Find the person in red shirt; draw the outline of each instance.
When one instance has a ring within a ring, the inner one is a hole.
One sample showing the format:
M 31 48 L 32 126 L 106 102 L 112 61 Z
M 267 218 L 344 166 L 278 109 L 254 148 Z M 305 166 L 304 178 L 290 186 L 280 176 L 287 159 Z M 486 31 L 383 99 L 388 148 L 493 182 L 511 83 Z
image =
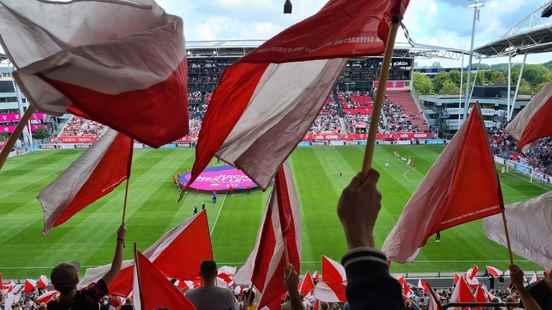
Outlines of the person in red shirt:
M 118 230 L 116 248 L 112 263 L 111 268 L 98 282 L 94 283 L 83 289 L 77 291 L 77 285 L 79 281 L 79 274 L 78 267 L 70 263 L 61 263 L 54 268 L 51 273 L 51 281 L 55 289 L 60 292 L 60 296 L 47 304 L 47 310 L 86 310 L 99 309 L 99 303 L 104 296 L 108 294 L 108 286 L 116 276 L 121 269 L 123 254 L 123 247 L 126 229 L 125 228 L 122 224 Z

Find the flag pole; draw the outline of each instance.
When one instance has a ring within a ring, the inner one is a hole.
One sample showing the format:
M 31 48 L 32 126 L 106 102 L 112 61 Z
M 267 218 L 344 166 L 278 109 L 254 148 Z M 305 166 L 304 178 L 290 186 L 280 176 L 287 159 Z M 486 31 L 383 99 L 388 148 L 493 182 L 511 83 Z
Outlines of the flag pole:
M 133 156 L 134 146 L 133 148 L 134 143 L 134 139 L 131 139 L 130 144 L 131 150 L 129 158 L 127 165 L 128 165 L 127 172 L 128 177 L 126 181 L 125 187 L 124 200 L 122 216 L 122 223 L 123 227 L 125 225 L 126 215 L 128 196 L 129 186 L 131 175 Z
M 400 25 L 400 17 L 396 16 L 393 20 L 391 25 L 386 44 L 383 63 L 381 68 L 377 93 L 372 114 L 364 157 L 362 171 L 366 172 L 371 169 L 375 145 L 376 135 L 378 131 L 379 122 L 386 91 L 386 86 L 389 75 L 389 71 L 393 53 L 397 32 Z
M 507 218 L 506 218 L 504 206 L 503 205 L 502 213 L 501 211 L 502 216 L 507 244 L 508 251 L 509 255 L 510 264 L 513 265 L 514 265 L 514 260 L 512 251 L 510 238 L 508 226 Z
M 27 125 L 32 115 L 36 111 L 35 107 L 31 103 L 18 123 L 16 128 L 14 132 L 10 136 L 7 142 L 1 151 L 0 156 L 0 170 L 1 170 L 6 161 L 11 150 L 14 146 L 24 129 Z

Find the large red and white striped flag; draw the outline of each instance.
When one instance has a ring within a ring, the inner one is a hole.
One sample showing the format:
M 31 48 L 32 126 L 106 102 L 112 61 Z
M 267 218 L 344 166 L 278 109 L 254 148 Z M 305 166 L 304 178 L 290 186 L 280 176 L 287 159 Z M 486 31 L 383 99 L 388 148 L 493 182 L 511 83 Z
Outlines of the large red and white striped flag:
M 179 17 L 167 14 L 153 0 L 71 1 L 73 2 L 0 0 L 0 35 L 4 50 L 17 68 L 14 76 L 26 97 L 42 111 L 53 114 L 69 112 L 103 123 L 142 142 L 155 147 L 171 142 L 188 133 L 187 90 L 187 64 L 182 21 Z
M 552 126 L 549 125 L 552 120 L 552 83 L 548 83 L 534 96 L 526 107 L 518 113 L 516 117 L 510 122 L 506 128 L 506 131 L 512 135 L 518 142 L 518 148 L 522 149 L 541 138 L 552 136 Z
M 286 290 L 284 282 L 284 273 L 288 264 L 292 265 L 299 274 L 300 270 L 300 252 L 301 246 L 299 201 L 290 168 L 284 163 L 276 175 L 273 190 L 260 228 L 255 247 L 244 265 L 239 269 L 234 277 L 236 283 L 245 285 L 252 284 L 261 295 L 258 307 L 260 309 L 265 306 L 269 306 L 280 301 Z
M 174 278 L 181 281 L 196 278 L 199 274 L 199 266 L 203 260 L 213 260 L 213 255 L 206 212 L 203 211 L 170 230 L 144 252 L 145 256 L 168 277 Z M 109 288 L 110 294 L 113 295 L 126 297 L 130 292 L 132 287 L 133 261 L 125 261 L 121 270 L 111 284 Z M 79 287 L 85 287 L 92 283 L 101 279 L 112 265 L 106 265 L 104 266 L 88 269 L 84 277 L 79 284 Z
M 133 283 L 133 305 L 135 310 L 157 310 L 161 309 L 176 310 L 191 310 L 196 308 L 168 279 L 166 275 L 153 264 L 141 253 L 136 250 L 135 257 Z
M 59 177 L 45 188 L 38 196 L 43 208 L 44 222 L 43 232 L 46 234 L 51 229 L 64 223 L 81 210 L 109 193 L 130 176 L 130 171 L 132 159 L 133 145 L 133 140 L 126 135 L 111 129 L 105 133 L 103 137 L 90 148 L 78 159 Z
M 283 31 L 227 69 L 224 73 L 212 97 L 200 133 L 190 185 L 195 180 L 215 156 L 241 169 L 264 189 L 268 187 L 277 170 L 304 136 L 317 116 L 346 62 L 346 57 L 379 55 L 383 52 L 391 19 L 404 13 L 409 0 L 366 1 L 362 0 L 330 0 L 318 13 Z
M 550 222 L 552 218 L 552 192 L 548 192 L 540 196 L 526 201 L 510 204 L 506 206 L 505 211 L 508 222 L 509 232 L 512 250 L 516 254 L 525 258 L 541 266 L 546 269 L 552 267 L 552 237 L 552 226 Z M 484 229 L 486 237 L 506 247 L 507 243 L 501 216 L 493 216 L 484 220 Z
M 430 236 L 443 230 L 465 223 L 496 214 L 501 212 L 503 207 L 501 189 L 496 173 L 494 159 L 489 146 L 486 132 L 478 104 L 472 110 L 469 117 L 428 172 L 416 191 L 410 198 L 403 210 L 398 221 L 384 242 L 383 250 L 390 260 L 402 262 L 413 261 Z

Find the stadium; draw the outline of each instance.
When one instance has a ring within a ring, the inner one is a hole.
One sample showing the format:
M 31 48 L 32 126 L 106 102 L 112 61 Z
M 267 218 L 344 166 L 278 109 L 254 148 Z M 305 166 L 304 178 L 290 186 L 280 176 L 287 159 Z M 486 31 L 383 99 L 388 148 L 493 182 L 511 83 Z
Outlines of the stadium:
M 251 174 L 234 168 L 226 158 L 212 160 L 190 189 L 186 188 L 198 155 L 200 132 L 226 72 L 266 42 L 255 40 L 186 41 L 188 134 L 158 148 L 133 139 L 128 183 L 120 181 L 104 195 L 68 219 L 47 229 L 48 220 L 43 217 L 43 192 L 84 154 L 95 147 L 109 133 L 109 127 L 86 113 L 50 113 L 32 110 L 33 100 L 13 76 L 17 69 L 9 57 L 3 57 L 0 68 L 0 148 L 6 145 L 24 114 L 29 114 L 20 139 L 7 151 L 9 158 L 0 169 L 0 289 L 4 304 L 17 286 L 30 301 L 55 289 L 51 284 L 41 287 L 36 286 L 43 275 L 49 276 L 53 267 L 64 261 L 78 261 L 82 278 L 87 270 L 111 263 L 115 237 L 123 216 L 126 229 L 124 259 L 134 259 L 134 245 L 143 250 L 153 245 L 170 230 L 206 211 L 212 255 L 219 267 L 239 268 L 245 265 L 257 241 L 274 188 L 273 181 L 265 192 Z M 378 131 L 372 168 L 379 172 L 378 190 L 382 193 L 381 210 L 375 226 L 374 239 L 377 248 L 381 248 L 410 199 L 463 124 L 470 107 L 479 106 L 505 204 L 527 201 L 552 190 L 552 139 L 542 139 L 523 152 L 516 148 L 516 142 L 504 129 L 534 99 L 549 77 L 533 83 L 530 73 L 536 65 L 526 64 L 527 55 L 550 52 L 552 22 L 540 17 L 545 6 L 540 6 L 505 36 L 494 42 L 467 50 L 407 42 L 395 42 L 381 112 L 376 127 Z M 324 256 L 339 262 L 349 248 L 336 209 L 342 191 L 363 168 L 363 160 L 379 89 L 384 55 L 349 57 L 321 105 L 320 111 L 286 161 L 298 196 L 300 219 L 300 278 L 323 272 Z M 510 259 L 507 247 L 489 239 L 485 232 L 482 218 L 431 234 L 414 261 L 407 263 L 391 262 L 389 271 L 401 284 L 408 309 L 430 309 L 432 296 L 418 283 L 427 280 L 439 295 L 439 304 L 452 304 L 457 275 L 469 274 L 477 265 L 474 277 L 464 276 L 469 285 L 474 278 L 489 289 L 485 302 L 512 306 L 521 302 L 519 295 L 508 288 Z M 532 283 L 545 277 L 546 268 L 530 257 L 514 255 L 513 259 Z M 416 67 L 419 59 L 461 59 L 463 63 L 452 67 Z M 344 301 L 315 299 L 312 293 L 304 309 L 311 309 L 316 303 L 324 309 L 341 309 Z M 508 58 L 508 64 L 481 66 L 497 58 Z M 244 295 L 242 286 L 236 295 L 242 306 L 249 297 Z M 38 309 L 38 303 L 26 302 L 20 309 Z M 487 266 L 506 272 L 495 277 Z M 524 56 L 522 64 L 512 63 L 512 57 Z M 538 17 L 539 23 L 526 25 L 530 17 Z M 428 80 L 436 89 L 425 89 Z M 235 292 L 238 285 L 233 282 L 231 287 Z M 0 36 L 6 30 L 0 24 Z M 27 282 L 34 286 L 27 292 Z M 463 64 L 468 56 L 471 64 Z

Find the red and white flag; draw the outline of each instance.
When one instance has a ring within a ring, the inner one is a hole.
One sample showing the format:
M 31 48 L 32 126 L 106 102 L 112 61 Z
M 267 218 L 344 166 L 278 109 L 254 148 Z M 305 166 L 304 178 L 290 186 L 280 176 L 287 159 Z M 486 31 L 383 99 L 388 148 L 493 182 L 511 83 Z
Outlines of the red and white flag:
M 215 156 L 241 169 L 264 189 L 268 187 L 278 168 L 304 136 L 317 116 L 346 62 L 346 57 L 379 55 L 383 52 L 391 18 L 402 15 L 408 4 L 407 0 L 368 1 L 362 0 L 330 0 L 318 13 L 283 31 L 225 70 L 212 97 L 200 132 L 190 184 L 197 178 Z
M 213 260 L 213 254 L 206 213 L 203 211 L 170 230 L 144 252 L 145 256 L 168 277 L 180 280 L 188 279 L 192 279 L 199 275 L 199 266 L 203 260 Z M 125 261 L 121 270 L 111 284 L 109 288 L 110 294 L 113 295 L 127 297 L 131 290 L 132 286 L 133 261 Z M 101 279 L 110 268 L 111 264 L 99 267 L 93 268 L 87 270 L 85 275 L 78 287 L 85 287 L 92 283 Z
M 475 287 L 479 286 L 479 282 L 477 277 L 479 270 L 478 266 L 474 265 L 469 269 L 468 269 L 465 275 L 465 278 L 467 282 L 471 287 Z
M 346 286 L 347 280 L 344 267 L 339 263 L 325 256 L 322 256 L 322 280 L 315 286 L 314 293 L 315 298 L 324 302 L 346 302 Z
M 35 302 L 37 305 L 46 304 L 50 301 L 55 299 L 59 296 L 59 292 L 55 291 L 49 291 L 39 296 L 35 301 Z
M 299 294 L 302 296 L 306 296 L 310 294 L 313 291 L 314 287 L 314 281 L 310 273 L 308 272 L 307 272 L 304 277 L 299 287 Z
M 531 100 L 529 104 L 522 110 L 517 115 L 506 127 L 506 131 L 512 135 L 518 142 L 518 148 L 522 149 L 541 138 L 547 137 L 552 135 L 552 127 L 549 125 L 552 120 L 552 82 L 544 86 Z
M 287 265 L 291 264 L 299 274 L 300 270 L 300 224 L 299 201 L 290 168 L 287 164 L 283 164 L 276 175 L 273 190 L 260 228 L 255 247 L 245 263 L 237 272 L 234 278 L 235 283 L 245 285 L 252 284 L 260 293 L 259 309 L 265 306 L 269 306 L 280 301 L 286 290 L 284 282 L 284 273 Z
M 475 299 L 470 287 L 469 286 L 466 282 L 464 278 L 465 277 L 461 277 L 452 294 L 450 299 L 450 303 L 471 303 L 475 302 Z M 464 309 L 461 307 L 455 307 L 449 309 L 455 310 L 459 310 Z
M 66 170 L 63 174 L 50 184 L 39 194 L 38 198 L 43 207 L 44 221 L 43 233 L 48 233 L 51 229 L 64 223 L 81 210 L 107 194 L 129 177 L 132 159 L 133 145 L 132 139 L 125 135 L 111 129 L 105 133 L 103 137 L 90 148 Z
M 507 205 L 505 209 L 506 216 L 508 220 L 508 225 L 512 251 L 516 254 L 525 258 L 541 266 L 546 269 L 552 267 L 552 237 L 552 225 L 549 223 L 552 218 L 552 192 L 548 192 L 540 196 L 523 202 L 519 202 Z M 502 218 L 501 216 L 493 216 L 484 220 L 484 229 L 486 237 L 506 247 L 507 243 Z
M 478 286 L 474 294 L 475 302 L 482 303 L 484 303 L 491 302 L 489 301 L 487 293 L 482 286 Z M 485 308 L 479 307 L 474 309 L 478 310 L 482 310 Z
M 490 265 L 486 266 L 487 273 L 490 277 L 494 278 L 498 278 L 503 275 L 503 271 L 502 271 L 497 268 L 493 266 L 488 266 Z
M 133 283 L 133 305 L 135 310 L 157 310 L 161 309 L 180 310 L 195 309 L 195 307 L 167 278 L 164 274 L 141 253 L 136 250 L 135 257 Z
M 14 76 L 27 98 L 41 110 L 52 114 L 71 113 L 86 117 L 104 124 L 151 146 L 158 147 L 184 136 L 188 131 L 187 90 L 187 64 L 182 19 L 167 13 L 153 0 L 74 1 L 70 2 L 2 0 L 0 4 L 0 34 L 4 49 L 17 69 Z
M 403 297 L 406 299 L 410 298 L 412 295 L 412 290 L 404 275 L 401 275 L 398 280 L 399 280 L 399 284 L 401 285 L 402 293 Z
M 49 283 L 49 282 L 46 276 L 42 275 L 41 275 L 37 281 L 36 283 L 36 287 L 39 289 L 46 289 Z
M 23 292 L 29 294 L 33 293 L 35 291 L 36 287 L 36 281 L 28 279 L 27 278 L 24 282 L 23 287 Z
M 436 298 L 440 298 L 440 296 L 435 292 L 433 290 L 430 284 L 426 280 L 422 280 L 422 284 L 424 287 L 424 291 L 428 296 L 429 294 L 429 303 L 428 310 L 440 310 L 442 309 L 441 304 L 441 299 L 437 300 Z
M 486 132 L 481 114 L 477 104 L 472 110 L 469 117 L 428 172 L 416 191 L 411 197 L 404 208 L 398 221 L 384 243 L 383 250 L 391 261 L 406 262 L 413 261 L 430 236 L 436 233 L 455 226 L 496 214 L 501 212 L 502 200 L 502 195 L 495 169 L 494 159 L 489 146 Z

